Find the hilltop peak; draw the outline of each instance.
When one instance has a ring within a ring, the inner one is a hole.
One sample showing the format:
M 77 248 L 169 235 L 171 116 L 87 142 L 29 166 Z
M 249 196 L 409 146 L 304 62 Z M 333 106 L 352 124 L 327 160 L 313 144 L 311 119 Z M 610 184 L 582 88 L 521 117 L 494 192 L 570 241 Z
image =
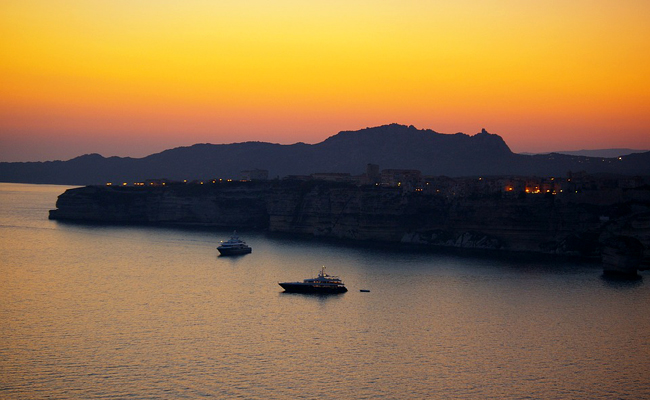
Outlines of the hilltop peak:
M 87 161 L 104 159 L 105 157 L 97 153 L 89 153 L 91 154 L 86 154 L 72 158 L 70 161 L 77 160 L 82 160 Z
M 499 136 L 494 134 L 493 134 L 489 132 L 484 128 L 482 128 L 480 132 L 474 135 L 475 136 Z
M 430 133 L 437 134 L 439 133 L 429 129 L 419 129 L 412 125 L 407 125 L 395 123 L 388 124 L 372 127 L 367 127 L 359 130 L 353 131 L 342 131 L 328 139 L 341 135 L 347 135 L 351 134 L 355 135 L 372 134 L 396 134 L 394 135 L 417 133 Z

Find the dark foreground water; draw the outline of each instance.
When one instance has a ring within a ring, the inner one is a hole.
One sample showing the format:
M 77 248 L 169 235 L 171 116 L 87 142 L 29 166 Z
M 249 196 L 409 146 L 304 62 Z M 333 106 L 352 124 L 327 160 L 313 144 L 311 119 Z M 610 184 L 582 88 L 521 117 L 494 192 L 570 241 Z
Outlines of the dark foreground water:
M 599 265 L 537 261 L 514 261 L 379 248 L 356 248 L 339 244 L 245 232 L 239 234 L 253 246 L 253 254 L 235 258 L 218 257 L 217 242 L 230 236 L 226 231 L 65 224 L 47 220 L 47 213 L 65 187 L 0 184 L 0 398 L 5 399 L 157 399 L 232 398 L 255 399 L 633 399 L 650 398 L 650 276 L 632 283 L 604 280 Z M 343 278 L 350 292 L 330 297 L 284 294 L 276 282 L 314 277 L 322 265 Z

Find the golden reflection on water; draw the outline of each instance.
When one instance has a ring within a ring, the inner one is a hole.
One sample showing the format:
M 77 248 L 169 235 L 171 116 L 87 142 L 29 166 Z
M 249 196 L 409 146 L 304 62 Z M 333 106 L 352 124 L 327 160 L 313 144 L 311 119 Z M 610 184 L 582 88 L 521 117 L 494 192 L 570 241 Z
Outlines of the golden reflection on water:
M 2 258 L 0 289 L 0 397 L 8 399 L 47 398 L 195 398 L 199 397 L 269 399 L 274 398 L 540 398 L 549 399 L 582 398 L 598 399 L 650 397 L 648 363 L 650 336 L 650 300 L 646 283 L 616 285 L 603 282 L 598 268 L 589 265 L 552 268 L 431 254 L 415 254 L 351 248 L 313 241 L 271 238 L 259 233 L 245 233 L 254 253 L 238 258 L 217 257 L 216 244 L 230 234 L 223 231 L 62 224 L 45 219 L 62 187 L 0 184 L 0 247 Z M 276 282 L 313 277 L 323 263 L 346 282 L 350 292 L 335 296 L 285 295 Z

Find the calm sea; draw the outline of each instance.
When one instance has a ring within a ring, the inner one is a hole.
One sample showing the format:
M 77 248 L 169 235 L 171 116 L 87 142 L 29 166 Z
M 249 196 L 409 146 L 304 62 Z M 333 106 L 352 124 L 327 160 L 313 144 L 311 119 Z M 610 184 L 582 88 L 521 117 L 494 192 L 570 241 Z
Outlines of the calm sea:
M 650 276 L 630 283 L 604 280 L 599 265 L 543 260 L 510 260 L 377 247 L 356 248 L 350 245 L 251 232 L 238 232 L 253 248 L 254 253 L 236 258 L 219 257 L 215 247 L 232 233 L 224 230 L 85 225 L 54 222 L 46 218 L 64 186 L 0 184 L 0 399 L 181 399 L 210 398 L 280 399 L 650 399 Z M 284 294 L 276 282 L 314 277 L 322 265 L 344 280 L 350 291 L 342 295 L 324 296 Z

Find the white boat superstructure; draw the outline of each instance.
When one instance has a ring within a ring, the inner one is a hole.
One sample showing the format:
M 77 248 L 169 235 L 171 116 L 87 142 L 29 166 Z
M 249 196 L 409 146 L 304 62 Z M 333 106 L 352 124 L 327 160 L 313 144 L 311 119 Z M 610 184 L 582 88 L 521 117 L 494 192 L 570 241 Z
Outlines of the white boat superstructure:
M 251 247 L 246 244 L 243 240 L 239 239 L 235 231 L 230 239 L 226 241 L 221 241 L 221 244 L 217 248 L 221 255 L 232 255 L 247 254 L 252 252 Z

